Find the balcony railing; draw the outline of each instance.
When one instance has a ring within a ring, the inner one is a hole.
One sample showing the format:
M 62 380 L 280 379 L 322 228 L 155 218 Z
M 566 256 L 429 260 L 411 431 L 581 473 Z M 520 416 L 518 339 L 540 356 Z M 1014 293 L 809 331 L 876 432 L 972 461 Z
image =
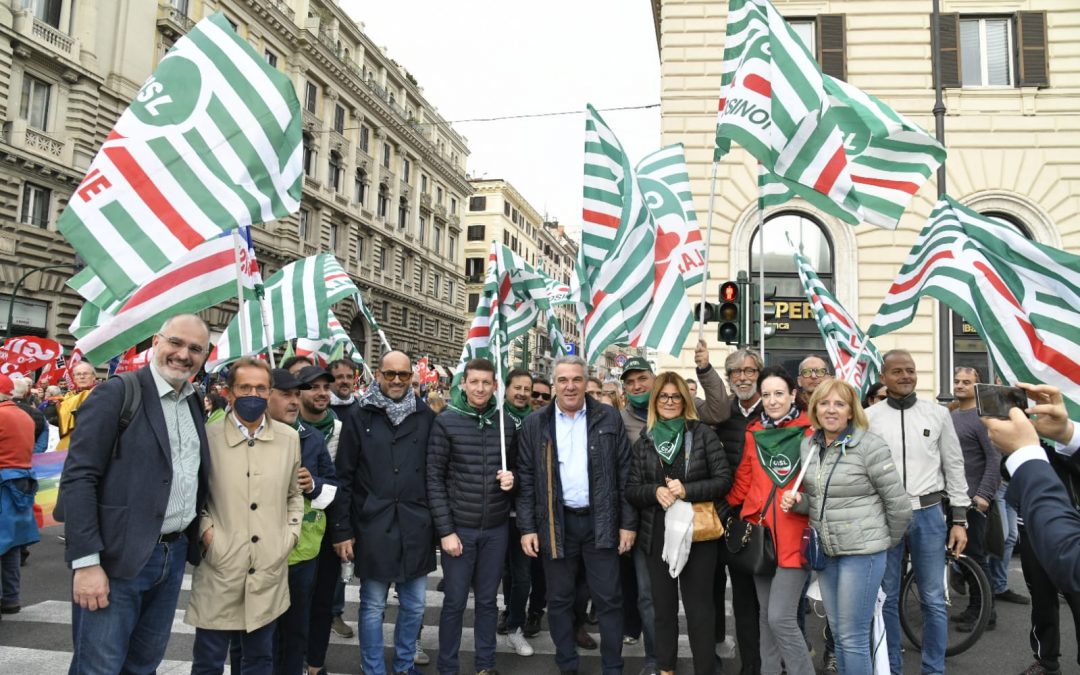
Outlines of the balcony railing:
M 289 7 L 287 3 L 282 0 L 269 0 L 269 4 L 273 6 L 280 12 L 291 20 L 294 19 L 294 11 Z
M 34 37 L 48 44 L 59 51 L 69 54 L 73 51 L 74 45 L 74 40 L 69 36 L 35 17 L 34 19 L 32 33 Z
M 195 26 L 195 22 L 186 15 L 187 14 L 169 3 L 160 3 L 158 9 L 157 27 L 163 33 L 172 37 L 177 37 L 186 34 Z
M 64 143 L 32 128 L 27 128 L 25 132 L 25 148 L 57 159 L 62 158 L 64 147 Z

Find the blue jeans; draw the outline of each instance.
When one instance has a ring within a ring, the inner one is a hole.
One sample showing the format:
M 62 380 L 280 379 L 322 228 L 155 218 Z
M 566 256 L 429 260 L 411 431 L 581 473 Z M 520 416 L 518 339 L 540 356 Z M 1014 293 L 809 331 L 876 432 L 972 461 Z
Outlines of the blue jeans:
M 640 546 L 635 546 L 632 550 L 633 561 L 638 590 L 638 610 L 641 618 L 644 655 L 644 666 L 656 668 L 655 641 L 655 614 L 652 596 L 652 588 L 647 563 L 647 555 Z
M 999 559 L 994 556 L 989 556 L 990 581 L 992 590 L 995 595 L 1005 592 L 1008 588 L 1008 567 L 1019 537 L 1017 517 L 1017 511 L 1004 499 L 1008 484 L 1003 482 L 999 487 L 993 507 L 1001 509 L 1003 523 L 1005 530 L 1005 546 L 1003 559 Z
M 459 527 L 456 532 L 462 544 L 462 555 L 455 557 L 443 553 L 442 562 L 444 577 L 444 601 L 440 613 L 438 671 L 450 675 L 457 675 L 459 668 L 458 658 L 461 640 L 463 618 L 471 586 L 474 590 L 475 606 L 474 620 L 475 670 L 493 669 L 495 665 L 496 631 L 498 616 L 497 594 L 508 546 L 508 528 L 505 524 L 486 530 Z
M 154 673 L 163 658 L 169 639 L 186 562 L 187 538 L 182 536 L 174 542 L 157 544 L 144 567 L 133 579 L 109 578 L 109 606 L 95 611 L 85 610 L 73 602 L 72 609 L 73 653 L 68 675 L 87 675 L 124 673 L 139 674 Z
M 872 554 L 827 557 L 825 569 L 819 572 L 819 583 L 822 597 L 835 641 L 835 651 L 840 672 L 846 675 L 873 675 L 873 666 L 868 648 L 875 604 L 885 571 L 887 551 Z
M 266 625 L 251 632 L 240 630 L 220 630 L 197 628 L 193 648 L 192 675 L 222 675 L 226 659 L 230 654 L 230 643 L 239 644 L 240 668 L 235 668 L 235 660 L 230 672 L 236 675 L 271 675 L 274 671 L 273 654 L 276 622 L 272 621 Z
M 359 634 L 362 668 L 366 675 L 385 675 L 386 671 L 383 650 L 383 634 L 382 627 L 390 583 L 372 579 L 363 579 L 360 583 Z M 412 666 L 416 651 L 416 644 L 423 619 L 427 584 L 425 575 L 407 581 L 394 584 L 398 593 L 400 605 L 394 635 L 393 672 L 407 672 Z
M 318 564 L 318 558 L 289 565 L 288 580 L 290 598 L 290 606 L 277 622 L 275 665 L 278 671 L 291 675 L 296 675 L 304 671 L 305 656 L 311 622 L 312 599 Z
M 922 674 L 927 675 L 943 674 L 948 625 L 944 597 L 944 581 L 947 529 L 943 508 L 939 505 L 915 510 L 905 540 L 888 551 L 887 564 L 882 586 L 887 596 L 883 610 L 891 670 L 896 675 L 902 675 L 901 639 L 898 606 L 902 572 L 901 565 L 905 545 L 910 546 L 910 557 L 919 591 L 923 623 Z
M 0 596 L 0 606 L 7 607 L 18 606 L 20 602 L 20 593 L 22 546 L 13 546 L 7 552 L 0 556 L 0 588 L 2 592 Z

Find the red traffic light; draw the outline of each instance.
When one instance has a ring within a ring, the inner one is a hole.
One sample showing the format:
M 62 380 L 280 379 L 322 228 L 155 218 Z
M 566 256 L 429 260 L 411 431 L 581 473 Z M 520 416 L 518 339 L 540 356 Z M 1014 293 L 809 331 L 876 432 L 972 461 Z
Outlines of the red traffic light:
M 739 291 L 737 282 L 729 281 L 722 284 L 720 288 L 720 296 L 721 302 L 734 302 L 738 300 Z

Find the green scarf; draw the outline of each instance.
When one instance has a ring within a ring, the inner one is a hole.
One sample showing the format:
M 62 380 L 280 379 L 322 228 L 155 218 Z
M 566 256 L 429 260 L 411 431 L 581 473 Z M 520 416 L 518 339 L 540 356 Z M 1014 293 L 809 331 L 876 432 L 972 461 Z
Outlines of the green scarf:
M 474 418 L 478 424 L 478 428 L 482 429 L 493 424 L 498 407 L 490 403 L 484 410 L 478 410 L 468 403 L 467 397 L 463 389 L 459 387 L 452 390 L 451 401 L 448 407 L 458 413 L 467 417 Z
M 800 446 L 807 427 L 794 425 L 781 428 L 765 429 L 753 432 L 759 460 L 766 473 L 775 485 L 780 488 L 784 487 L 797 475 L 801 459 Z
M 504 410 L 509 413 L 510 417 L 514 421 L 516 430 L 520 428 L 524 420 L 532 411 L 531 406 L 527 405 L 520 408 L 514 405 L 508 401 L 504 400 Z
M 654 447 L 661 460 L 670 466 L 675 457 L 682 448 L 686 429 L 685 418 L 680 416 L 669 420 L 657 419 L 650 431 Z
M 327 409 L 321 420 L 315 421 L 307 420 L 298 415 L 297 423 L 313 428 L 323 433 L 325 441 L 329 443 L 334 433 L 334 424 L 337 418 L 333 410 Z
M 646 392 L 646 393 L 634 395 L 628 394 L 626 396 L 631 405 L 638 409 L 646 409 L 652 392 Z

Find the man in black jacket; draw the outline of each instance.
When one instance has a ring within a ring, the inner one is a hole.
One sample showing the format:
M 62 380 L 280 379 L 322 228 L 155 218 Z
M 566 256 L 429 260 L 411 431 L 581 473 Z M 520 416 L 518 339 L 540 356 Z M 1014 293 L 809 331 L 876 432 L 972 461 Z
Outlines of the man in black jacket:
M 511 447 L 515 424 L 494 402 L 495 368 L 487 359 L 473 359 L 466 363 L 460 387 L 454 390 L 449 408 L 435 419 L 428 445 L 427 490 L 437 533 L 443 550 L 444 602 L 440 613 L 438 671 L 442 673 L 457 673 L 463 616 L 471 587 L 475 578 L 475 668 L 479 675 L 495 674 L 496 628 L 498 614 L 496 597 L 506 555 L 509 517 L 514 475 L 502 465 L 502 451 Z
M 412 673 L 417 640 L 423 617 L 427 575 L 435 569 L 435 537 L 426 486 L 427 445 L 435 413 L 409 389 L 413 373 L 409 356 L 394 350 L 382 356 L 376 382 L 361 399 L 359 408 L 350 412 L 344 421 L 336 459 L 339 493 L 335 501 L 343 505 L 332 527 L 332 542 L 341 559 L 355 559 L 356 573 L 360 580 L 360 641 L 363 671 L 368 675 L 385 675 L 382 626 L 390 583 L 394 584 L 401 600 L 395 630 L 393 668 L 395 673 Z
M 205 507 L 210 466 L 202 403 L 188 380 L 201 369 L 208 352 L 209 332 L 205 323 L 196 315 L 179 315 L 168 320 L 153 339 L 154 361 L 134 376 L 141 391 L 141 404 L 124 431 L 118 434 L 125 389 L 123 380 L 113 378 L 96 388 L 81 407 L 61 479 L 60 492 L 65 513 L 66 559 L 73 568 L 72 628 L 74 647 L 70 673 L 97 672 L 151 673 L 161 663 L 170 635 L 186 560 L 196 565 L 200 562 L 196 514 Z
M 545 571 L 551 636 L 556 648 L 556 662 L 562 673 L 577 673 L 578 657 L 573 631 L 573 607 L 578 566 L 583 562 L 600 626 L 602 667 L 605 675 L 622 674 L 622 602 L 620 590 L 618 556 L 630 550 L 636 537 L 637 511 L 626 501 L 625 488 L 631 457 L 626 431 L 616 410 L 585 396 L 587 362 L 579 357 L 569 356 L 555 360 L 555 403 L 528 417 L 517 436 L 519 496 L 516 504 L 522 549 L 531 557 L 541 556 Z

